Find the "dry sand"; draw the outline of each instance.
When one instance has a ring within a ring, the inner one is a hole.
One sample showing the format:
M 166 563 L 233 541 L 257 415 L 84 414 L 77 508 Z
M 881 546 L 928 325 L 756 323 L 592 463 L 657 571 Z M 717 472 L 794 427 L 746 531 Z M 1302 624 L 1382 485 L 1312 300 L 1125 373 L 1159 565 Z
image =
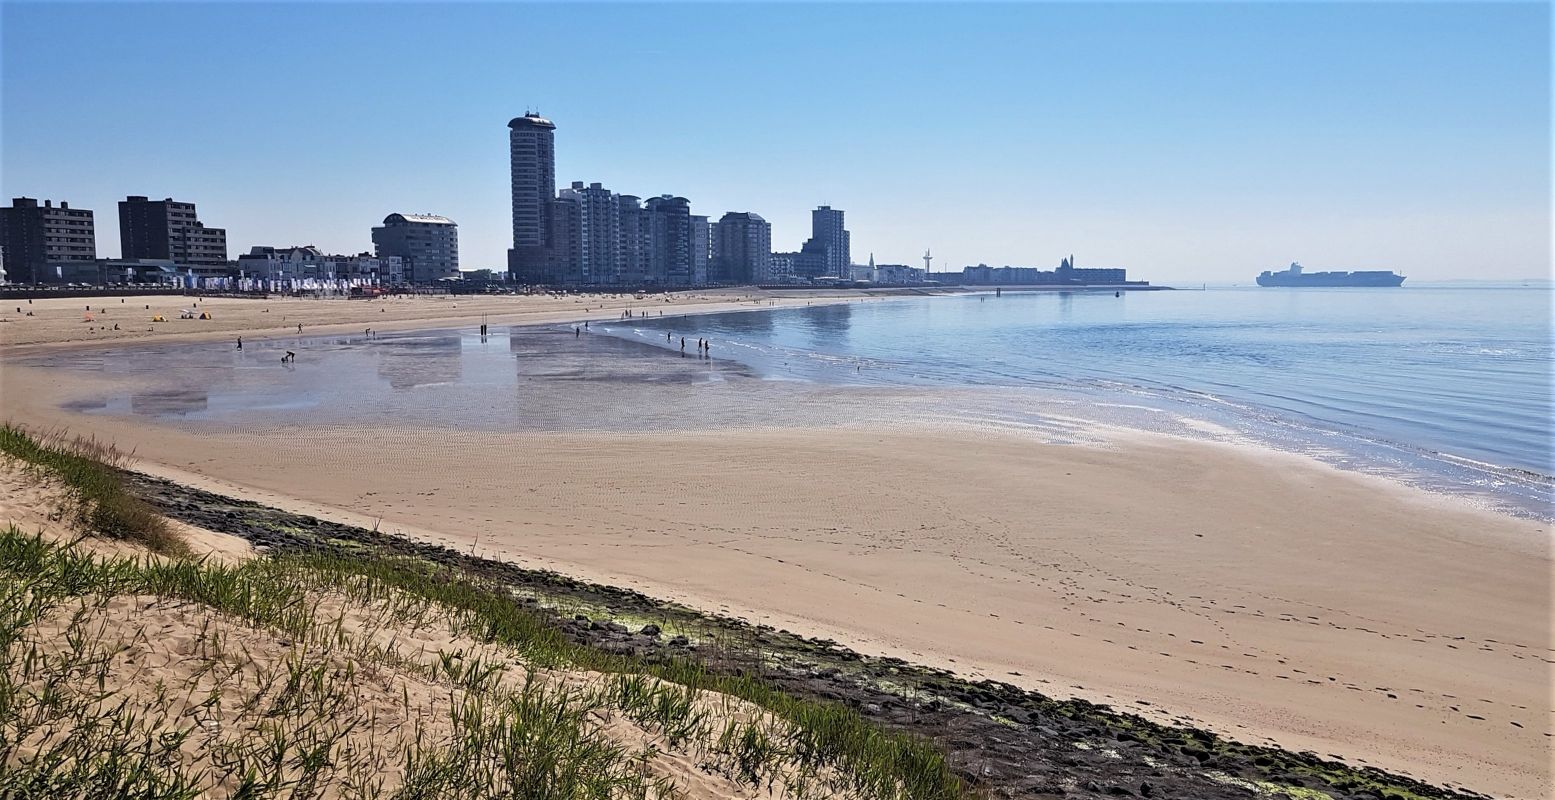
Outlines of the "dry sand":
M 319 798 L 389 795 L 402 785 L 407 754 L 418 745 L 441 748 L 456 734 L 451 712 L 470 693 L 467 685 L 438 671 L 446 656 L 465 664 L 481 663 L 500 671 L 483 696 L 519 695 L 531 678 L 542 690 L 588 696 L 606 689 L 615 677 L 578 669 L 534 669 L 512 648 L 479 642 L 463 633 L 456 615 L 407 613 L 403 606 L 321 590 L 313 592 L 313 625 L 300 636 L 251 624 L 197 603 L 151 596 L 88 597 L 60 605 L 24 633 L 18 647 L 36 646 L 45 657 L 60 658 L 76 640 L 87 640 L 88 653 L 108 661 L 100 683 L 91 666 L 51 687 L 52 692 L 93 698 L 90 708 L 132 713 L 134 730 L 166 734 L 178 742 L 176 757 L 187 772 L 204 773 L 202 797 L 241 797 L 233 756 L 257 744 L 268 744 L 283 732 L 301 742 L 319 743 L 339 731 L 351 745 L 337 748 Z M 848 798 L 846 775 L 825 767 L 796 787 L 794 769 L 778 770 L 768 787 L 738 780 L 711 739 L 729 723 L 754 725 L 777 735 L 787 724 L 755 704 L 705 690 L 692 701 L 706 725 L 704 738 L 679 741 L 615 708 L 579 698 L 576 703 L 591 706 L 584 725 L 630 754 L 641 754 L 646 777 L 671 780 L 687 800 L 740 800 L 770 797 Z M 71 494 L 62 484 L 0 454 L 0 522 L 103 557 L 158 558 L 134 544 L 87 537 L 70 523 Z M 182 524 L 179 529 L 196 556 L 231 562 L 254 555 L 242 539 Z M 28 759 L 67 733 L 46 725 L 18 742 L 18 756 Z M 294 690 L 295 671 L 327 667 L 329 680 Z M 370 790 L 347 791 L 349 783 L 365 779 L 375 782 Z
M 248 339 L 296 335 L 300 323 L 305 334 L 348 333 L 370 328 L 382 332 L 454 325 L 544 324 L 567 321 L 618 320 L 625 309 L 648 316 L 717 312 L 762 307 L 873 301 L 910 293 L 895 290 L 767 291 L 748 288 L 649 294 L 640 299 L 628 294 L 592 295 L 405 296 L 372 299 L 252 298 L 159 296 L 116 298 L 51 298 L 35 300 L 0 300 L 0 350 L 14 355 L 38 346 L 86 346 L 148 340 L 231 340 L 240 335 Z M 180 319 L 183 310 L 195 312 L 195 319 Z M 200 312 L 210 312 L 212 320 L 197 319 Z M 158 314 L 166 321 L 152 322 Z
M 313 430 L 292 437 L 253 431 L 196 435 L 138 420 L 69 414 L 57 405 L 80 388 L 59 375 L 5 364 L 0 369 L 6 417 L 99 434 L 137 452 L 150 471 L 228 493 L 437 541 L 844 642 L 853 647 L 1209 727 L 1246 741 L 1275 743 L 1505 797 L 1542 798 L 1551 794 L 1551 566 L 1548 525 L 1481 511 L 1374 477 L 1342 472 L 1293 455 L 1145 434 L 1112 434 L 1103 446 L 1046 445 L 1016 431 L 884 426 L 657 434 L 492 434 L 372 427 Z

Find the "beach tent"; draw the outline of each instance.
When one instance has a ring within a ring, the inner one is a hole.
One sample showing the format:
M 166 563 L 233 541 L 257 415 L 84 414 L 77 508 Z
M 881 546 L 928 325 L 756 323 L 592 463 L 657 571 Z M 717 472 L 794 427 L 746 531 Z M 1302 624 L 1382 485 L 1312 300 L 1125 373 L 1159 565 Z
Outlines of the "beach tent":
M 165 318 L 161 315 L 154 315 L 151 321 L 156 322 L 166 322 Z

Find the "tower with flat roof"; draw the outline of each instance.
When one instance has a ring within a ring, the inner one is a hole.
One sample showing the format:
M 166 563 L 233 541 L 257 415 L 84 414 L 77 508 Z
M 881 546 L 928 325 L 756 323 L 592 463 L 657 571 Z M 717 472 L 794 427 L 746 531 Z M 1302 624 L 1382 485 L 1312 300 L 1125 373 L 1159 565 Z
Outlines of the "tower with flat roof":
M 847 280 L 851 277 L 850 233 L 844 228 L 844 212 L 824 205 L 812 211 L 812 238 L 803 246 L 803 251 L 814 254 L 819 260 L 819 275 Z
M 6 281 L 25 284 L 56 281 L 64 274 L 63 270 L 91 265 L 96 257 L 93 211 L 71 207 L 67 201 L 57 205 L 46 199 L 41 206 L 35 198 L 14 198 L 10 207 L 0 208 L 0 249 L 3 253 L 3 276 Z
M 225 228 L 207 228 L 198 218 L 195 204 L 171 199 L 151 200 L 145 196 L 129 196 L 118 204 L 120 224 L 121 255 L 124 260 L 146 259 L 170 260 L 180 265 L 220 267 L 227 265 L 227 241 Z

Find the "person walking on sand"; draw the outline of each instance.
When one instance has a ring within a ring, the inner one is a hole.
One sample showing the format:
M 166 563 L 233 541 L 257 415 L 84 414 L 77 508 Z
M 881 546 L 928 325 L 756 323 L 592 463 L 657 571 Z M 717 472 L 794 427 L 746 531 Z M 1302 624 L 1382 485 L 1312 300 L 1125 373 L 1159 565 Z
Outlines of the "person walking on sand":
M 242 337 L 238 335 L 236 343 L 236 350 L 242 350 L 243 348 Z
M 298 333 L 301 334 L 302 332 L 303 326 L 300 322 L 297 327 L 298 327 Z

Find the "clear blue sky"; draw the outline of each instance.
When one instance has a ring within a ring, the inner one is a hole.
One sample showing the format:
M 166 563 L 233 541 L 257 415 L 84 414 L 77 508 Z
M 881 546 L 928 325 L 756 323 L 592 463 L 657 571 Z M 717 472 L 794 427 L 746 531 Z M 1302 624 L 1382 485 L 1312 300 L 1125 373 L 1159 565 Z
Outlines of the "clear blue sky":
M 459 222 L 464 267 L 502 266 L 510 234 L 505 121 L 534 107 L 557 122 L 558 181 L 598 181 L 624 194 L 683 194 L 701 214 L 753 210 L 773 222 L 774 249 L 796 249 L 808 232 L 808 210 L 823 202 L 846 210 L 856 259 L 918 264 L 925 247 L 952 263 L 1051 265 L 1073 251 L 1082 266 L 1126 265 L 1139 277 L 1164 281 L 1245 281 L 1256 271 L 1297 259 L 1311 266 L 1396 268 L 1416 279 L 1537 277 L 1550 271 L 1550 7 L 1545 4 L 1255 4 L 809 5 L 29 4 L 0 3 L 0 194 L 66 200 L 97 212 L 99 256 L 118 256 L 116 201 L 131 193 L 195 201 L 206 224 L 227 228 L 233 254 L 257 244 L 313 244 L 338 253 L 370 249 L 369 229 L 392 211 L 440 212 Z

